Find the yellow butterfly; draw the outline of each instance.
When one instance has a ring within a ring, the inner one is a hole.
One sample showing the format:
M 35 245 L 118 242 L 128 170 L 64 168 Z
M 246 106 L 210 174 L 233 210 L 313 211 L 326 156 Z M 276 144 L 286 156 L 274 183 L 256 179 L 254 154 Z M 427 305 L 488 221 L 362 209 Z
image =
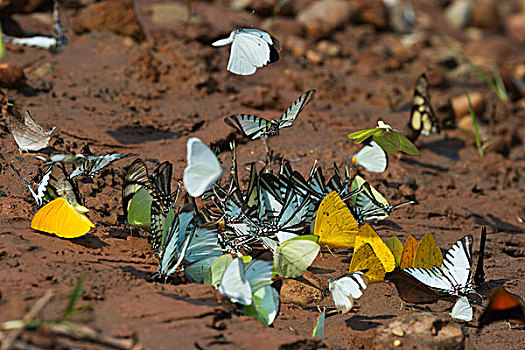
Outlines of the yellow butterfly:
M 87 217 L 84 213 L 89 209 L 77 204 L 73 206 L 63 197 L 59 197 L 50 202 L 37 211 L 31 222 L 31 228 L 40 231 L 54 234 L 59 237 L 68 238 L 74 238 L 79 237 L 87 233 L 90 229 L 96 227 Z
M 401 258 L 400 265 L 400 269 L 404 269 L 406 268 L 413 267 L 414 258 L 419 244 L 413 235 L 409 235 L 406 241 L 405 242 L 403 252 Z
M 319 244 L 321 247 L 326 246 L 333 248 L 337 248 L 348 249 L 354 246 L 355 238 L 359 230 L 357 222 L 350 212 L 346 205 L 334 190 L 326 196 L 322 201 L 318 209 L 315 221 L 314 234 L 319 236 Z
M 432 269 L 432 266 L 441 266 L 443 260 L 443 256 L 441 251 L 437 245 L 434 237 L 431 233 L 427 233 L 419 243 L 414 258 L 412 266 L 422 268 L 428 269 Z
M 394 256 L 395 260 L 396 268 L 399 267 L 401 261 L 401 257 L 403 252 L 403 245 L 397 236 L 391 236 L 385 243 L 389 249 L 390 249 Z
M 392 272 L 395 268 L 395 260 L 394 256 L 388 247 L 381 238 L 369 224 L 365 224 L 359 229 L 359 233 L 356 238 L 355 241 L 354 251 L 358 250 L 360 246 L 366 243 L 370 244 L 375 254 L 381 262 L 384 268 L 385 272 Z
M 383 281 L 385 277 L 385 269 L 381 261 L 374 251 L 372 247 L 369 243 L 363 243 L 356 249 L 354 251 L 350 265 L 349 272 L 366 270 L 365 275 L 369 278 L 369 282 L 372 283 Z

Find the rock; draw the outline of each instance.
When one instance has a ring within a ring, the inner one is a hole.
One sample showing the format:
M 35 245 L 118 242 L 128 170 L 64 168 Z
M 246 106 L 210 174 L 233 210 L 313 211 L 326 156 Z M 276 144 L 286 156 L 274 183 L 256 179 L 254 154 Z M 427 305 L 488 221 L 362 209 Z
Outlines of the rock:
M 293 55 L 300 58 L 305 56 L 306 50 L 306 40 L 298 36 L 290 36 L 289 38 L 288 36 L 286 43 L 287 43 L 286 47 L 291 50 Z
M 322 63 L 323 61 L 323 55 L 316 51 L 312 50 L 308 50 L 306 53 L 306 57 L 310 64 L 318 65 Z
M 259 16 L 265 17 L 272 16 L 277 6 L 280 6 L 278 14 L 286 16 L 293 16 L 296 12 L 295 10 L 294 1 L 270 0 L 233 0 L 230 5 L 233 9 L 238 10 L 253 10 Z
M 19 88 L 24 86 L 26 81 L 26 77 L 21 67 L 14 63 L 0 63 L 0 87 L 9 89 L 12 88 Z
M 151 18 L 152 22 L 160 26 L 172 26 L 179 23 L 187 21 L 189 16 L 189 7 L 181 3 L 158 3 L 156 4 L 152 4 L 150 8 L 151 12 Z
M 162 74 L 167 74 L 169 70 L 168 66 L 162 64 L 162 62 L 154 56 L 150 49 L 143 49 L 140 55 L 133 58 L 131 62 L 132 66 L 136 67 L 138 71 L 138 79 L 144 79 L 148 80 L 152 82 L 158 82 L 159 78 Z
M 393 347 L 397 347 L 426 350 L 443 349 L 462 349 L 465 339 L 460 325 L 452 320 L 448 315 L 438 316 L 427 313 L 420 312 L 399 317 L 388 324 L 380 326 L 376 328 L 375 349 L 389 349 Z
M 92 31 L 109 31 L 118 34 L 131 37 L 137 41 L 141 41 L 145 39 L 145 35 L 141 25 L 138 21 L 137 17 L 134 11 L 132 0 L 109 0 L 102 2 L 94 3 L 80 11 L 74 21 L 73 28 L 76 34 L 80 34 Z
M 364 1 L 358 1 L 356 9 L 352 13 L 351 18 L 353 22 L 358 23 L 363 23 L 370 24 L 377 29 L 384 30 L 389 29 L 389 21 L 387 12 L 386 8 L 383 4 L 383 0 L 366 0 Z
M 458 119 L 462 117 L 467 115 L 470 117 L 469 107 L 467 95 L 465 94 L 459 96 L 453 97 L 450 102 L 453 110 L 454 116 Z M 472 106 L 477 118 L 480 118 L 483 114 L 485 109 L 485 105 L 483 95 L 479 92 L 473 92 L 469 94 Z
M 525 12 L 508 17 L 506 24 L 506 30 L 507 34 L 515 40 L 523 44 L 525 43 Z
M 471 16 L 473 8 L 473 3 L 469 0 L 455 0 L 452 4 L 447 7 L 444 14 L 447 21 L 451 26 L 457 29 L 461 29 L 466 27 L 470 21 Z
M 327 57 L 336 57 L 340 55 L 341 51 L 341 46 L 336 42 L 331 41 L 327 40 L 322 40 L 318 43 L 317 48 L 318 52 Z
M 280 291 L 280 299 L 282 303 L 292 303 L 304 306 L 314 303 L 317 303 L 323 300 L 323 295 L 321 283 L 315 275 L 307 271 L 300 277 L 296 279 L 282 279 L 282 285 Z
M 473 7 L 470 20 L 469 25 L 489 30 L 497 31 L 497 30 L 501 29 L 502 25 L 501 19 L 499 14 L 497 5 L 491 0 L 486 0 L 484 1 L 476 2 L 474 7 Z
M 383 0 L 387 13 L 389 27 L 393 30 L 400 33 L 406 33 L 410 31 L 415 25 L 415 16 L 413 8 L 411 4 L 405 1 L 401 0 Z
M 351 15 L 353 6 L 349 1 L 341 0 L 320 0 L 322 1 L 315 2 L 308 6 L 298 13 L 297 18 L 297 22 L 303 26 L 311 37 L 315 39 L 318 39 L 329 36 L 335 30 L 347 23 Z

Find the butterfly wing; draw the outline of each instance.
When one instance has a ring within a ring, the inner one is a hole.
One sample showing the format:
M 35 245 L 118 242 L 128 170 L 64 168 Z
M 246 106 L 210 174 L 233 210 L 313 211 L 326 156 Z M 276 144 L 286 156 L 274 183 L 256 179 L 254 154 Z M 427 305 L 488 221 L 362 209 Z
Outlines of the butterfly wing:
M 353 300 L 361 297 L 368 284 L 368 279 L 361 271 L 357 271 L 335 280 L 329 279 L 329 289 L 337 309 L 343 313 L 350 311 L 353 306 Z
M 263 118 L 257 116 L 245 114 L 236 114 L 225 118 L 224 121 L 230 126 L 242 132 L 246 136 L 252 139 L 256 139 L 260 137 L 268 131 L 270 126 L 270 122 Z
M 136 159 L 128 168 L 125 175 L 124 180 L 122 191 L 123 207 L 124 213 L 126 217 L 129 209 L 130 203 L 134 195 L 142 188 L 146 188 L 151 196 L 151 189 L 153 189 L 153 185 L 148 175 L 148 171 L 146 165 L 142 159 Z
M 236 257 L 228 266 L 224 272 L 218 290 L 218 292 L 231 298 L 232 302 L 237 302 L 246 305 L 250 305 L 252 302 L 252 293 L 250 283 L 246 280 L 244 270 L 244 264 L 242 259 Z
M 413 267 L 418 267 L 423 268 L 430 269 L 434 266 L 441 266 L 443 260 L 443 256 L 440 249 L 437 245 L 433 235 L 431 233 L 427 233 L 419 243 L 413 261 Z
M 249 282 L 252 292 L 255 292 L 261 288 L 268 285 L 272 285 L 272 262 L 254 259 L 246 265 L 245 270 L 245 279 Z
M 422 74 L 419 78 L 415 89 L 412 104 L 411 114 L 409 126 L 412 130 L 418 134 L 421 133 L 424 135 L 436 134 L 440 132 L 440 123 L 436 116 L 430 103 L 430 99 L 428 85 L 428 81 L 426 75 Z
M 279 119 L 279 128 L 290 127 L 299 114 L 310 101 L 312 100 L 316 90 L 309 90 L 298 97 Z
M 106 167 L 118 160 L 131 156 L 133 154 L 105 154 L 107 155 L 95 156 L 90 156 L 85 158 L 83 162 L 70 173 L 70 178 L 74 178 L 81 175 L 92 177 L 96 175 Z
M 271 37 L 269 34 L 259 30 L 253 29 L 244 29 L 240 28 L 234 32 L 230 55 L 227 70 L 233 73 L 241 75 L 250 75 L 255 73 L 256 69 L 278 59 L 278 54 L 276 59 L 275 54 L 275 50 L 273 50 L 273 55 L 271 55 L 271 49 L 273 42 Z
M 57 198 L 38 210 L 31 222 L 31 228 L 42 232 L 51 233 L 63 238 L 74 238 L 79 237 L 87 233 L 91 228 L 95 227 L 91 221 L 83 214 L 77 211 L 63 198 Z
M 369 144 L 365 144 L 351 159 L 352 163 L 360 166 L 369 171 L 374 172 L 381 173 L 385 171 L 388 165 L 388 158 L 386 153 L 375 141 L 371 141 Z
M 472 248 L 473 238 L 470 234 L 462 238 L 455 243 L 447 252 L 444 257 L 442 266 L 444 269 L 461 268 L 466 269 L 470 269 L 472 265 Z
M 364 243 L 358 248 L 354 251 L 350 265 L 349 271 L 352 272 L 364 270 L 366 271 L 365 274 L 369 279 L 371 283 L 379 282 L 384 280 L 385 276 L 385 269 L 381 261 L 375 253 L 372 247 L 369 243 Z
M 409 235 L 406 240 L 404 245 L 400 263 L 400 269 L 404 269 L 412 267 L 414 267 L 414 258 L 419 244 L 413 235 Z
M 358 249 L 361 244 L 369 243 L 373 250 L 375 254 L 379 259 L 381 263 L 384 268 L 385 272 L 390 272 L 394 270 L 395 266 L 395 258 L 390 250 L 382 240 L 381 238 L 369 224 L 364 224 L 360 229 L 355 241 L 354 249 Z M 352 271 L 361 270 L 359 269 L 355 269 Z
M 52 134 L 54 132 L 55 128 L 49 131 L 44 131 L 33 119 L 28 111 L 26 111 L 24 117 L 20 120 L 12 116 L 9 118 L 8 127 L 21 151 L 37 151 L 43 148 L 47 147 Z
M 473 309 L 469 302 L 468 298 L 466 296 L 459 298 L 454 305 L 450 313 L 450 316 L 455 319 L 468 322 L 472 321 L 473 317 Z
M 401 259 L 403 251 L 403 246 L 401 242 L 397 236 L 391 236 L 385 243 L 387 246 L 391 251 L 394 256 L 396 264 L 396 268 L 400 266 Z
M 304 239 L 305 236 L 299 236 L 299 237 L 288 240 L 284 242 L 279 246 L 277 246 L 274 256 L 274 263 L 276 271 L 281 277 L 288 278 L 295 278 L 303 274 L 316 258 L 320 250 L 320 246 L 314 241 L 308 239 Z
M 356 234 L 358 233 L 358 224 L 348 209 L 346 205 L 334 191 L 327 195 L 320 204 L 316 216 L 314 230 L 314 234 L 319 236 L 319 245 L 323 246 L 326 245 L 332 248 L 340 248 L 347 249 L 354 246 Z
M 144 228 L 149 229 L 151 225 L 151 207 L 153 200 L 151 196 L 145 188 L 141 188 L 132 198 L 127 213 L 127 220 L 130 225 Z
M 201 141 L 197 138 L 189 138 L 187 144 L 187 158 L 188 164 L 184 171 L 183 182 L 188 193 L 193 197 L 200 196 L 214 184 L 222 175 L 223 169 L 214 153 Z

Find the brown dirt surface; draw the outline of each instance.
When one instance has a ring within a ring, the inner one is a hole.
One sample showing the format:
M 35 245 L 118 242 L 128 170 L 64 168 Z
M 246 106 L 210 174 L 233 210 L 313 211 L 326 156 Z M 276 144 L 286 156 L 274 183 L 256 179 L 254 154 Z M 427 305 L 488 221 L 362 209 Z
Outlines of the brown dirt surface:
M 454 59 L 449 46 L 458 48 L 487 71 L 504 67 L 505 79 L 523 84 L 525 47 L 503 33 L 474 27 L 458 30 L 447 26 L 440 1 L 414 0 L 419 36 L 409 37 L 373 27 L 375 19 L 357 24 L 349 19 L 330 32 L 327 45 L 311 39 L 293 17 L 310 1 L 291 1 L 284 16 L 278 15 L 272 33 L 284 44 L 280 60 L 244 78 L 225 71 L 230 48 L 213 48 L 210 44 L 240 25 L 266 29 L 272 20 L 232 9 L 227 1 L 192 1 L 192 21 L 176 20 L 169 24 L 158 12 L 170 10 L 165 3 L 178 4 L 174 11 L 185 11 L 184 1 L 137 0 L 132 2 L 108 0 L 103 2 L 71 1 L 61 16 L 70 40 L 65 52 L 55 55 L 37 49 L 8 47 L 1 62 L 21 66 L 26 79 L 23 87 L 3 91 L 30 112 L 45 130 L 58 127 L 50 145 L 60 153 L 80 152 L 86 144 L 93 153 L 133 153 L 142 158 L 174 162 L 174 180 L 181 181 L 186 161 L 186 140 L 190 135 L 225 146 L 220 158 L 228 165 L 227 141 L 236 137 L 240 143 L 237 148 L 242 181 L 248 180 L 244 164 L 265 159 L 261 142 L 244 139 L 222 121 L 232 113 L 251 113 L 276 119 L 300 93 L 315 87 L 317 94 L 292 126 L 269 140 L 271 147 L 305 176 L 316 158 L 329 177 L 334 162 L 340 164 L 360 148 L 347 138 L 347 133 L 376 126 L 379 118 L 399 130 L 406 130 L 414 85 L 419 74 L 429 69 L 431 99 L 441 120 L 450 120 L 449 99 L 474 91 L 482 95 L 485 109 L 480 118 L 481 136 L 493 143 L 480 158 L 466 121 L 465 130 L 446 128 L 440 134 L 417 139 L 422 156 L 389 155 L 389 168 L 382 174 L 364 172 L 366 177 L 392 204 L 414 198 L 419 204 L 401 208 L 373 226 L 384 239 L 396 234 L 403 242 L 410 233 L 420 240 L 428 231 L 433 233 L 440 248 L 447 249 L 466 233 L 474 236 L 474 259 L 477 259 L 481 226 L 488 227 L 485 267 L 487 281 L 525 297 L 525 119 L 524 86 L 517 83 L 512 101 L 504 103 L 464 64 Z M 32 197 L 8 165 L 13 164 L 27 178 L 37 178 L 42 162 L 29 153 L 21 154 L 4 124 L 0 120 L 0 323 L 21 318 L 48 289 L 57 293 L 40 318 L 58 317 L 80 276 L 86 277 L 79 306 L 89 306 L 91 310 L 75 316 L 78 321 L 108 336 L 134 339 L 147 349 L 235 349 L 390 348 L 400 338 L 402 348 L 421 338 L 413 331 L 410 336 L 386 339 L 381 333 L 395 322 L 412 325 L 408 318 L 431 314 L 444 319 L 440 322 L 421 316 L 418 322 L 449 331 L 434 343 L 436 348 L 473 346 L 477 349 L 521 348 L 525 342 L 525 327 L 503 322 L 490 325 L 478 334 L 475 324 L 483 308 L 475 306 L 475 321 L 466 326 L 448 319 L 449 301 L 415 306 L 402 303 L 393 285 L 387 282 L 371 285 L 352 312 L 327 316 L 323 341 L 311 337 L 319 306 L 334 307 L 327 291 L 327 278 L 340 276 L 348 270 L 351 254 L 347 251 L 323 251 L 314 262 L 306 280 L 321 284 L 322 290 L 286 283 L 287 289 L 312 294 L 303 298 L 288 296 L 292 303 L 283 303 L 273 327 L 265 327 L 252 318 L 240 315 L 234 306 L 209 286 L 192 284 L 176 278 L 168 283 L 148 281 L 158 265 L 145 233 L 125 226 L 120 202 L 123 170 L 134 158 L 124 159 L 80 187 L 96 229 L 81 238 L 67 240 L 30 230 L 30 221 L 35 211 Z M 35 332 L 24 332 L 19 339 L 44 348 L 102 348 L 97 344 L 51 337 Z M 39 33 L 51 23 L 50 6 L 39 11 L 11 16 L 26 32 Z M 98 19 L 95 25 L 73 29 L 88 14 L 94 20 L 101 7 L 113 24 L 105 26 Z M 129 3 L 133 4 L 139 23 L 131 24 Z M 502 5 L 499 19 L 505 21 L 508 15 Z M 509 6 L 518 6 L 512 1 L 499 1 Z

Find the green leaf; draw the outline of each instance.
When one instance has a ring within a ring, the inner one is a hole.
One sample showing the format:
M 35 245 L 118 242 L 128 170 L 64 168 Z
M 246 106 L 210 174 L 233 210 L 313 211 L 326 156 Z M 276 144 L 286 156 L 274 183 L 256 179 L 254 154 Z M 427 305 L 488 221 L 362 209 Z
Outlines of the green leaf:
M 316 324 L 314 328 L 312 333 L 312 337 L 317 337 L 323 339 L 324 335 L 324 331 L 325 317 L 326 313 L 324 307 L 323 310 L 318 317 L 317 323 Z
M 272 287 L 268 285 L 259 289 L 254 293 L 252 297 L 252 304 L 244 307 L 244 313 L 257 319 L 263 324 L 268 326 L 272 324 L 278 314 L 279 308 L 279 295 L 277 291 Z
M 400 147 L 399 146 L 399 150 L 407 154 L 416 156 L 421 154 L 420 153 L 416 146 L 402 134 L 396 131 L 394 131 L 398 134 Z
M 225 254 L 216 259 L 212 265 L 211 265 L 207 275 L 204 280 L 204 284 L 211 285 L 216 288 L 218 288 L 223 275 L 227 267 L 233 260 L 232 254 Z

